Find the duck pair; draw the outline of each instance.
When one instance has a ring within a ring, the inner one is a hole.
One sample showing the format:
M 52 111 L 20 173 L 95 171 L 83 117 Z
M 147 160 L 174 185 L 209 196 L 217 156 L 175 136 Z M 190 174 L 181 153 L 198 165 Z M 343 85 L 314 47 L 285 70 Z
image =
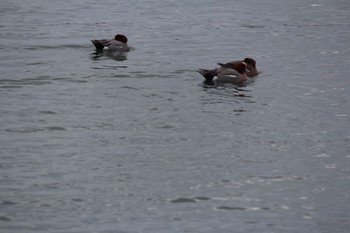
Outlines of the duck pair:
M 218 82 L 228 82 L 238 84 L 240 84 L 247 81 L 248 77 L 253 77 L 259 74 L 256 68 L 256 61 L 251 58 L 246 58 L 243 60 L 232 61 L 227 63 L 217 63 L 221 66 L 212 70 L 205 69 L 201 69 L 197 71 L 204 77 L 206 81 L 211 82 L 213 81 Z

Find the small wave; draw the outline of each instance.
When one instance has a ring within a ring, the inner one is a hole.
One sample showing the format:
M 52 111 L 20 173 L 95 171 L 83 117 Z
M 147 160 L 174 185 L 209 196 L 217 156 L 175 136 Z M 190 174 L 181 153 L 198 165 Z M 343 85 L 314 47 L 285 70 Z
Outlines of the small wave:
M 254 28 L 252 29 L 259 28 L 265 28 L 265 26 L 261 25 L 254 25 L 246 24 L 242 24 L 241 27 L 246 28 Z
M 11 128 L 5 130 L 6 132 L 21 133 L 32 133 L 37 132 L 54 131 L 58 131 L 67 130 L 66 128 L 57 126 L 49 126 L 51 127 L 37 128 L 18 128 L 20 129 L 13 128 L 15 129 Z
M 5 200 L 1 203 L 0 204 L 1 205 L 15 205 L 18 203 L 11 201 Z
M 58 114 L 56 112 L 50 111 L 38 111 L 38 113 L 47 114 L 51 115 L 52 114 Z
M 82 49 L 89 48 L 90 46 L 86 44 L 65 44 L 61 45 L 57 44 L 59 45 L 31 45 L 23 47 L 24 50 L 41 50 L 46 49 L 44 50 L 51 49 L 66 49 L 64 48 L 71 49 Z
M 121 65 L 117 66 L 119 65 L 115 66 L 109 66 L 105 65 L 101 67 L 91 67 L 91 69 L 100 70 L 107 69 L 111 69 L 116 70 L 122 68 L 127 68 L 127 66 L 119 66 Z
M 0 86 L 0 88 L 7 89 L 21 88 L 23 87 L 21 86 L 7 85 L 2 85 L 4 86 Z
M 307 177 L 289 176 L 251 176 L 246 182 L 251 184 L 256 183 L 266 183 L 277 182 L 281 182 L 293 180 L 306 180 L 309 178 Z
M 197 203 L 197 200 L 192 198 L 188 198 L 180 197 L 181 198 L 177 198 L 170 201 L 172 203 Z
M 214 209 L 219 210 L 236 211 L 249 211 L 266 210 L 271 210 L 271 208 L 267 207 L 244 207 L 228 206 L 219 206 Z
M 186 197 L 182 197 L 170 200 L 171 203 L 197 203 L 199 201 L 205 201 L 213 199 L 209 197 L 199 196 L 198 197 L 190 198 Z
M 52 84 L 52 83 L 50 80 L 49 82 L 50 78 L 49 76 L 37 76 L 39 77 L 31 78 L 26 78 L 17 80 L 15 79 L 0 79 L 0 88 L 21 88 L 26 85 L 39 85 Z
M 53 126 L 51 127 L 46 127 L 44 128 L 45 132 L 47 130 L 55 130 L 53 131 L 60 130 L 66 130 L 66 128 L 57 126 Z
M 12 221 L 12 219 L 6 216 L 0 216 L 0 221 Z
M 243 207 L 238 207 L 224 206 L 220 206 L 215 208 L 218 210 L 234 210 L 245 211 L 248 209 Z
M 207 200 L 211 200 L 211 198 L 209 197 L 194 197 L 195 200 L 199 200 L 203 201 Z

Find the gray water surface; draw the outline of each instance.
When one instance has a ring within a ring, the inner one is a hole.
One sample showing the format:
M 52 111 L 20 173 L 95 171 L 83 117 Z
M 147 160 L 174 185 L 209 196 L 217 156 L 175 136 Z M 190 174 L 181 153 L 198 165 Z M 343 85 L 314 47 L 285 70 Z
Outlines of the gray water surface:
M 284 1 L 280 0 L 247 1 L 210 0 L 196 1 L 141 1 L 83 0 L 79 1 L 1 0 L 0 7 L 0 233 L 37 232 L 100 232 L 104 233 L 169 232 L 229 233 L 234 232 L 268 232 L 347 233 L 350 228 L 350 71 L 350 6 L 347 0 Z M 243 86 L 203 84 L 203 77 L 195 71 L 200 68 L 214 68 L 216 63 L 242 59 L 248 56 L 255 58 L 261 74 Z M 112 37 L 116 33 L 126 33 L 132 50 L 121 57 L 113 54 L 97 54 L 89 40 Z

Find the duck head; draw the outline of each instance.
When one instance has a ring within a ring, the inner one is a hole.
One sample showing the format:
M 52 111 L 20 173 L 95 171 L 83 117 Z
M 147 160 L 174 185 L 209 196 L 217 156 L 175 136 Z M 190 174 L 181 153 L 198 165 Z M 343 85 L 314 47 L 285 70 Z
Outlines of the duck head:
M 125 44 L 127 44 L 128 40 L 128 39 L 125 35 L 119 34 L 117 34 L 114 38 L 114 40 L 119 41 Z
M 242 61 L 245 62 L 248 66 L 253 68 L 256 69 L 256 61 L 254 59 L 250 58 L 246 57 L 248 58 L 246 58 Z

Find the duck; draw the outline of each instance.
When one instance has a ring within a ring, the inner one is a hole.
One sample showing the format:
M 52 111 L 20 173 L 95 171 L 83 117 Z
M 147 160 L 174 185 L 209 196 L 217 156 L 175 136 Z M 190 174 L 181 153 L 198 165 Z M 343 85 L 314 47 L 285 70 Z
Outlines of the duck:
M 257 76 L 260 72 L 257 71 L 256 65 L 256 61 L 252 58 L 251 58 L 248 57 L 243 60 L 232 61 L 227 63 L 216 63 L 219 65 L 223 68 L 233 68 L 238 64 L 242 62 L 246 63 L 247 65 L 247 71 L 248 69 L 247 76 L 249 77 L 253 77 Z
M 210 82 L 222 82 L 229 83 L 240 84 L 246 81 L 247 79 L 247 75 L 246 75 L 248 71 L 247 68 L 247 64 L 244 62 L 238 62 L 233 69 L 233 67 L 223 67 L 215 68 L 210 70 L 208 69 L 200 69 L 196 72 L 199 72 L 205 79 L 205 81 Z
M 129 48 L 127 44 L 128 40 L 128 39 L 125 35 L 121 34 L 117 34 L 113 39 L 95 39 L 90 41 L 95 45 L 96 50 L 100 51 L 104 49 L 106 46 L 109 50 L 114 51 L 125 52 L 129 51 Z

